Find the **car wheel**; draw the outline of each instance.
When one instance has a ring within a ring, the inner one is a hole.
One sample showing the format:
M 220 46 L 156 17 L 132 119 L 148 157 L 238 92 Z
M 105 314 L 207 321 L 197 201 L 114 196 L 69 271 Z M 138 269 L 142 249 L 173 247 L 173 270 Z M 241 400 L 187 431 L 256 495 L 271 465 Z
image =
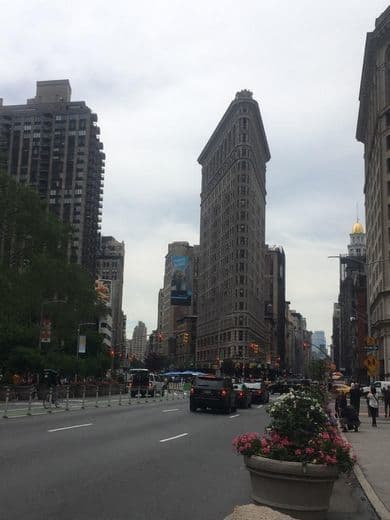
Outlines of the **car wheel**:
M 252 404 L 250 401 L 248 404 L 248 408 L 251 408 Z
M 193 403 L 190 403 L 190 411 L 192 412 L 196 412 L 197 408 Z

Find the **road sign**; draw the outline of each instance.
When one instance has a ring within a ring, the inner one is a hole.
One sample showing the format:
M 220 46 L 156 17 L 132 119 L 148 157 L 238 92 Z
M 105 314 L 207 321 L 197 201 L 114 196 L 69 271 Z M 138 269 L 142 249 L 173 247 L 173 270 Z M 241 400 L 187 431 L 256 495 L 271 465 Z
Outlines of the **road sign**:
M 374 346 L 376 342 L 375 338 L 371 336 L 367 336 L 365 339 L 366 344 L 369 346 Z
M 374 376 L 377 374 L 379 366 L 379 362 L 377 358 L 372 355 L 368 355 L 365 359 L 363 364 L 367 370 L 367 371 L 370 376 Z

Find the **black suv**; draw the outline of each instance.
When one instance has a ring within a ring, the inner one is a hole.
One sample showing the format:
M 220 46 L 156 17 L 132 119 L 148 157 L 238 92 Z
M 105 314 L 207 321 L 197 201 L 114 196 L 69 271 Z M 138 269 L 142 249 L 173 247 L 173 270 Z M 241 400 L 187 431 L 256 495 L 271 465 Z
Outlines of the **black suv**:
M 190 411 L 194 412 L 199 408 L 206 409 L 208 408 L 213 409 L 222 410 L 226 413 L 235 412 L 237 407 L 236 396 L 231 379 L 225 377 L 197 376 L 194 381 L 190 393 Z

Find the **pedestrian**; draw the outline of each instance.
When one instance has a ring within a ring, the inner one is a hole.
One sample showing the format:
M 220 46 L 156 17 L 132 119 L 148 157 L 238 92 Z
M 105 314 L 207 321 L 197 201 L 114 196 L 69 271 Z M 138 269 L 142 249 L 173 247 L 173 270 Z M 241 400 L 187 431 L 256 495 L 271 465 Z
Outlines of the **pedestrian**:
M 390 385 L 387 385 L 387 386 L 383 388 L 382 393 L 384 401 L 384 404 L 385 418 L 390 418 Z
M 360 396 L 361 398 L 360 392 L 360 388 L 358 383 L 353 383 L 351 384 L 350 397 L 350 404 L 355 410 L 358 416 L 359 416 L 360 410 Z
M 347 401 L 345 394 L 343 392 L 339 392 L 337 396 L 335 402 L 335 414 L 337 418 L 340 418 L 341 416 L 341 412 L 347 405 L 348 404 Z
M 370 409 L 370 413 L 372 420 L 372 427 L 377 427 L 376 419 L 378 415 L 379 406 L 379 402 L 376 394 L 376 390 L 375 386 L 371 386 L 370 392 L 369 392 L 367 396 L 369 409 Z

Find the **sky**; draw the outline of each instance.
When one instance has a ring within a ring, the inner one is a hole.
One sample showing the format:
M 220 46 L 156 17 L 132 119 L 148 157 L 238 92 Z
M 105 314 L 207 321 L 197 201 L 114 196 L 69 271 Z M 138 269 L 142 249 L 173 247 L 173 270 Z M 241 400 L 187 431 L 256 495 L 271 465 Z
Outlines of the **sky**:
M 72 87 L 72 101 L 84 100 L 98 115 L 106 159 L 102 232 L 124 242 L 126 248 L 123 309 L 128 319 L 128 338 L 139 319 L 146 323 L 149 333 L 156 327 L 158 290 L 163 284 L 164 259 L 170 242 L 187 241 L 191 244 L 199 244 L 201 170 L 197 158 L 237 91 L 249 88 L 259 104 L 271 154 L 267 169 L 266 240 L 268 244 L 283 246 L 286 256 L 287 281 L 286 298 L 306 319 L 308 330 L 325 330 L 328 345 L 331 341 L 333 304 L 338 298 L 338 260 L 328 258 L 346 252 L 352 226 L 358 216 L 364 225 L 363 169 L 363 145 L 355 139 L 359 99 L 359 90 L 366 33 L 374 29 L 375 20 L 389 4 L 381 0 L 328 0 L 324 2 L 309 0 L 248 0 L 244 3 L 230 0 L 180 0 L 116 1 L 0 0 L 2 19 L 0 65 L 0 95 L 6 104 L 20 104 L 34 96 L 36 80 L 69 79 Z

